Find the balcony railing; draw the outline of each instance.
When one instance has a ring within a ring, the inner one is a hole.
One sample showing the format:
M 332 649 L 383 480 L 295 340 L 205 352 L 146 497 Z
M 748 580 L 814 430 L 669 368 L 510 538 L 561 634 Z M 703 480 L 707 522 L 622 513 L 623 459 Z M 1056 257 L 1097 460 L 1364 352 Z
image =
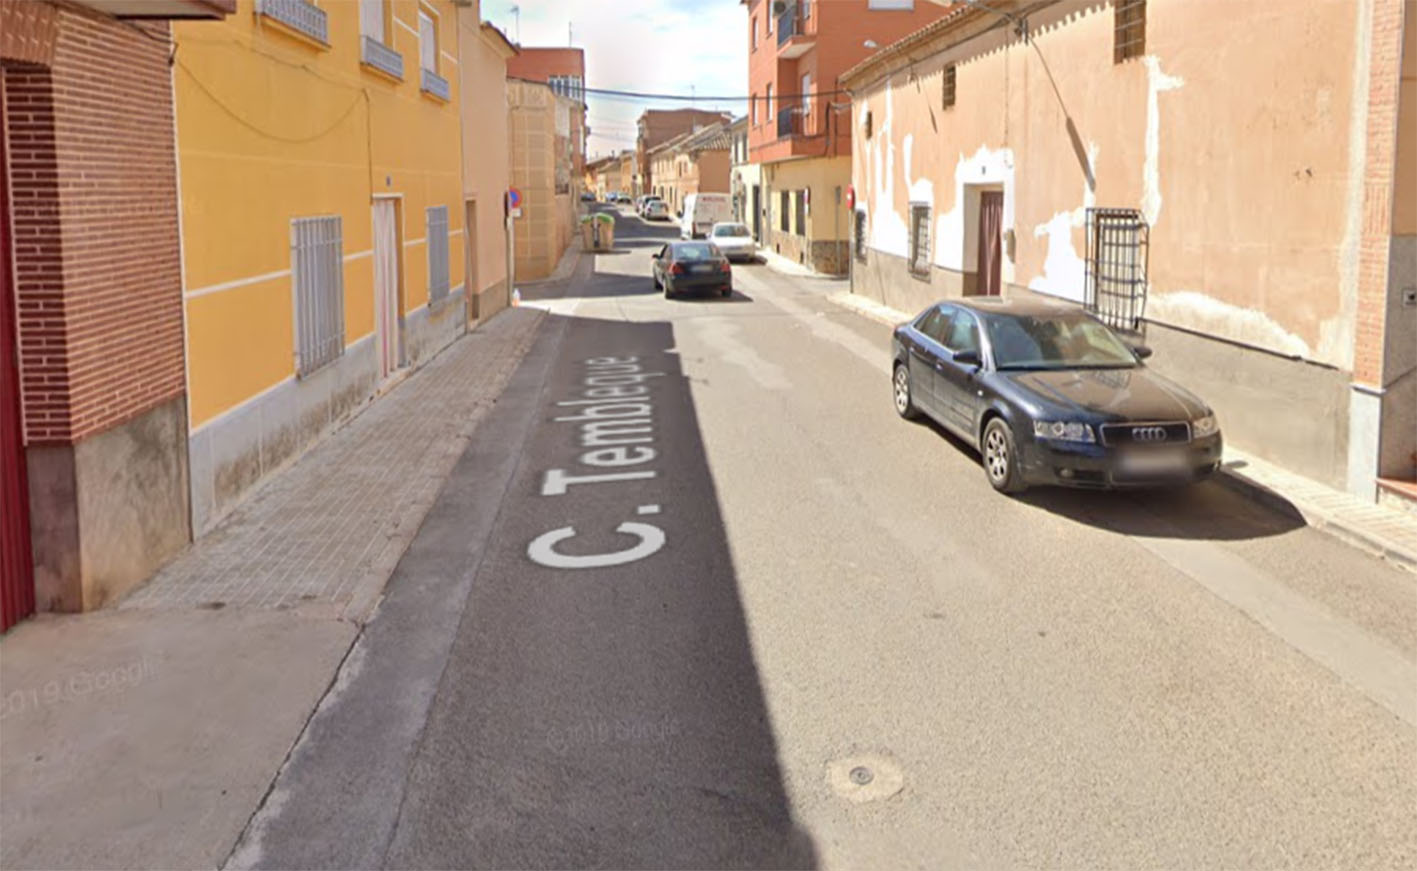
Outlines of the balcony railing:
M 450 100 L 451 94 L 449 82 L 431 70 L 424 68 L 421 71 L 421 90 L 446 101 Z
M 260 14 L 278 21 L 291 28 L 324 44 L 329 45 L 327 12 L 307 0 L 257 0 L 257 9 Z
M 777 136 L 781 138 L 802 135 L 804 131 L 804 119 L 800 108 L 784 109 L 779 110 L 777 118 Z
M 804 23 L 798 7 L 794 5 L 788 7 L 786 11 L 777 19 L 778 45 L 782 46 L 792 38 L 804 34 Z
M 366 35 L 362 37 L 361 62 L 399 79 L 403 79 L 403 58 L 401 54 L 386 45 L 381 41 Z

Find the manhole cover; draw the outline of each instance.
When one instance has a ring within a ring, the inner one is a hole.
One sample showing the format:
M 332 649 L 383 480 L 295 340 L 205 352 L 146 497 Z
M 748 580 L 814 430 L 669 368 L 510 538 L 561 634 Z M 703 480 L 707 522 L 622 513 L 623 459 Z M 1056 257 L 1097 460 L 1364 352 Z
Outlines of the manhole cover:
M 882 754 L 863 754 L 831 761 L 827 767 L 828 784 L 837 795 L 855 803 L 873 802 L 889 798 L 902 790 L 904 783 L 903 772 L 896 761 Z

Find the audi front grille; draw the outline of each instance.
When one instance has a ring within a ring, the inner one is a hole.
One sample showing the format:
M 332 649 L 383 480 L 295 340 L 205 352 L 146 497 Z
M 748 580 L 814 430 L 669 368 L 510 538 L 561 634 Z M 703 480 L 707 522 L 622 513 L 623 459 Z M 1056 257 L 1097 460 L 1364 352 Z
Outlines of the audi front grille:
M 1188 444 L 1191 440 L 1191 430 L 1189 422 L 1131 422 L 1106 424 L 1099 427 L 1103 444 L 1107 446 L 1128 445 L 1147 445 Z

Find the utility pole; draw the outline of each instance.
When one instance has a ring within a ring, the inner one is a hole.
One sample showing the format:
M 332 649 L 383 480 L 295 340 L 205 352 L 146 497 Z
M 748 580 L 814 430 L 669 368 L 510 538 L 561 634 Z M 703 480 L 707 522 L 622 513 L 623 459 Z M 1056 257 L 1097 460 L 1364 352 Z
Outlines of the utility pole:
M 518 46 L 521 44 L 520 33 L 520 5 L 513 5 L 510 10 L 515 18 L 515 41 Z

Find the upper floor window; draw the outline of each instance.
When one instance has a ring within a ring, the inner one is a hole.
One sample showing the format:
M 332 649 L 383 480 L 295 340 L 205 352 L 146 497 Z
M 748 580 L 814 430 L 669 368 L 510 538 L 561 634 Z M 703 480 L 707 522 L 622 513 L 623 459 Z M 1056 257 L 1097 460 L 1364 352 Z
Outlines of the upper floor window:
M 801 78 L 801 87 L 802 99 L 801 103 L 804 119 L 810 115 L 811 109 L 811 78 L 809 73 Z
M 943 71 L 943 90 L 942 105 L 944 109 L 948 109 L 954 106 L 956 101 L 956 92 L 957 70 L 956 65 L 952 64 L 945 67 Z
M 437 73 L 439 48 L 438 47 L 436 22 L 431 14 L 420 7 L 418 14 L 420 57 L 421 68 L 430 72 Z
M 758 99 L 755 93 L 750 97 L 751 113 L 751 122 L 755 127 L 758 123 Z
M 873 10 L 905 10 L 909 11 L 914 9 L 914 0 L 868 0 L 868 9 Z
M 380 43 L 387 44 L 387 16 L 388 0 L 360 0 L 360 17 L 361 35 L 372 39 Z
M 759 40 L 758 29 L 758 21 L 756 17 L 751 18 L 751 46 L 753 50 L 757 49 Z
M 1119 63 L 1128 59 L 1142 56 L 1145 52 L 1146 8 L 1146 0 L 1115 0 L 1114 11 L 1114 63 Z
M 554 93 L 579 101 L 584 102 L 584 86 L 580 76 L 552 76 L 548 78 L 548 83 Z
M 771 121 L 773 117 L 773 103 L 772 105 L 773 87 L 769 83 L 766 87 L 765 101 L 766 105 L 766 116 L 767 120 Z

